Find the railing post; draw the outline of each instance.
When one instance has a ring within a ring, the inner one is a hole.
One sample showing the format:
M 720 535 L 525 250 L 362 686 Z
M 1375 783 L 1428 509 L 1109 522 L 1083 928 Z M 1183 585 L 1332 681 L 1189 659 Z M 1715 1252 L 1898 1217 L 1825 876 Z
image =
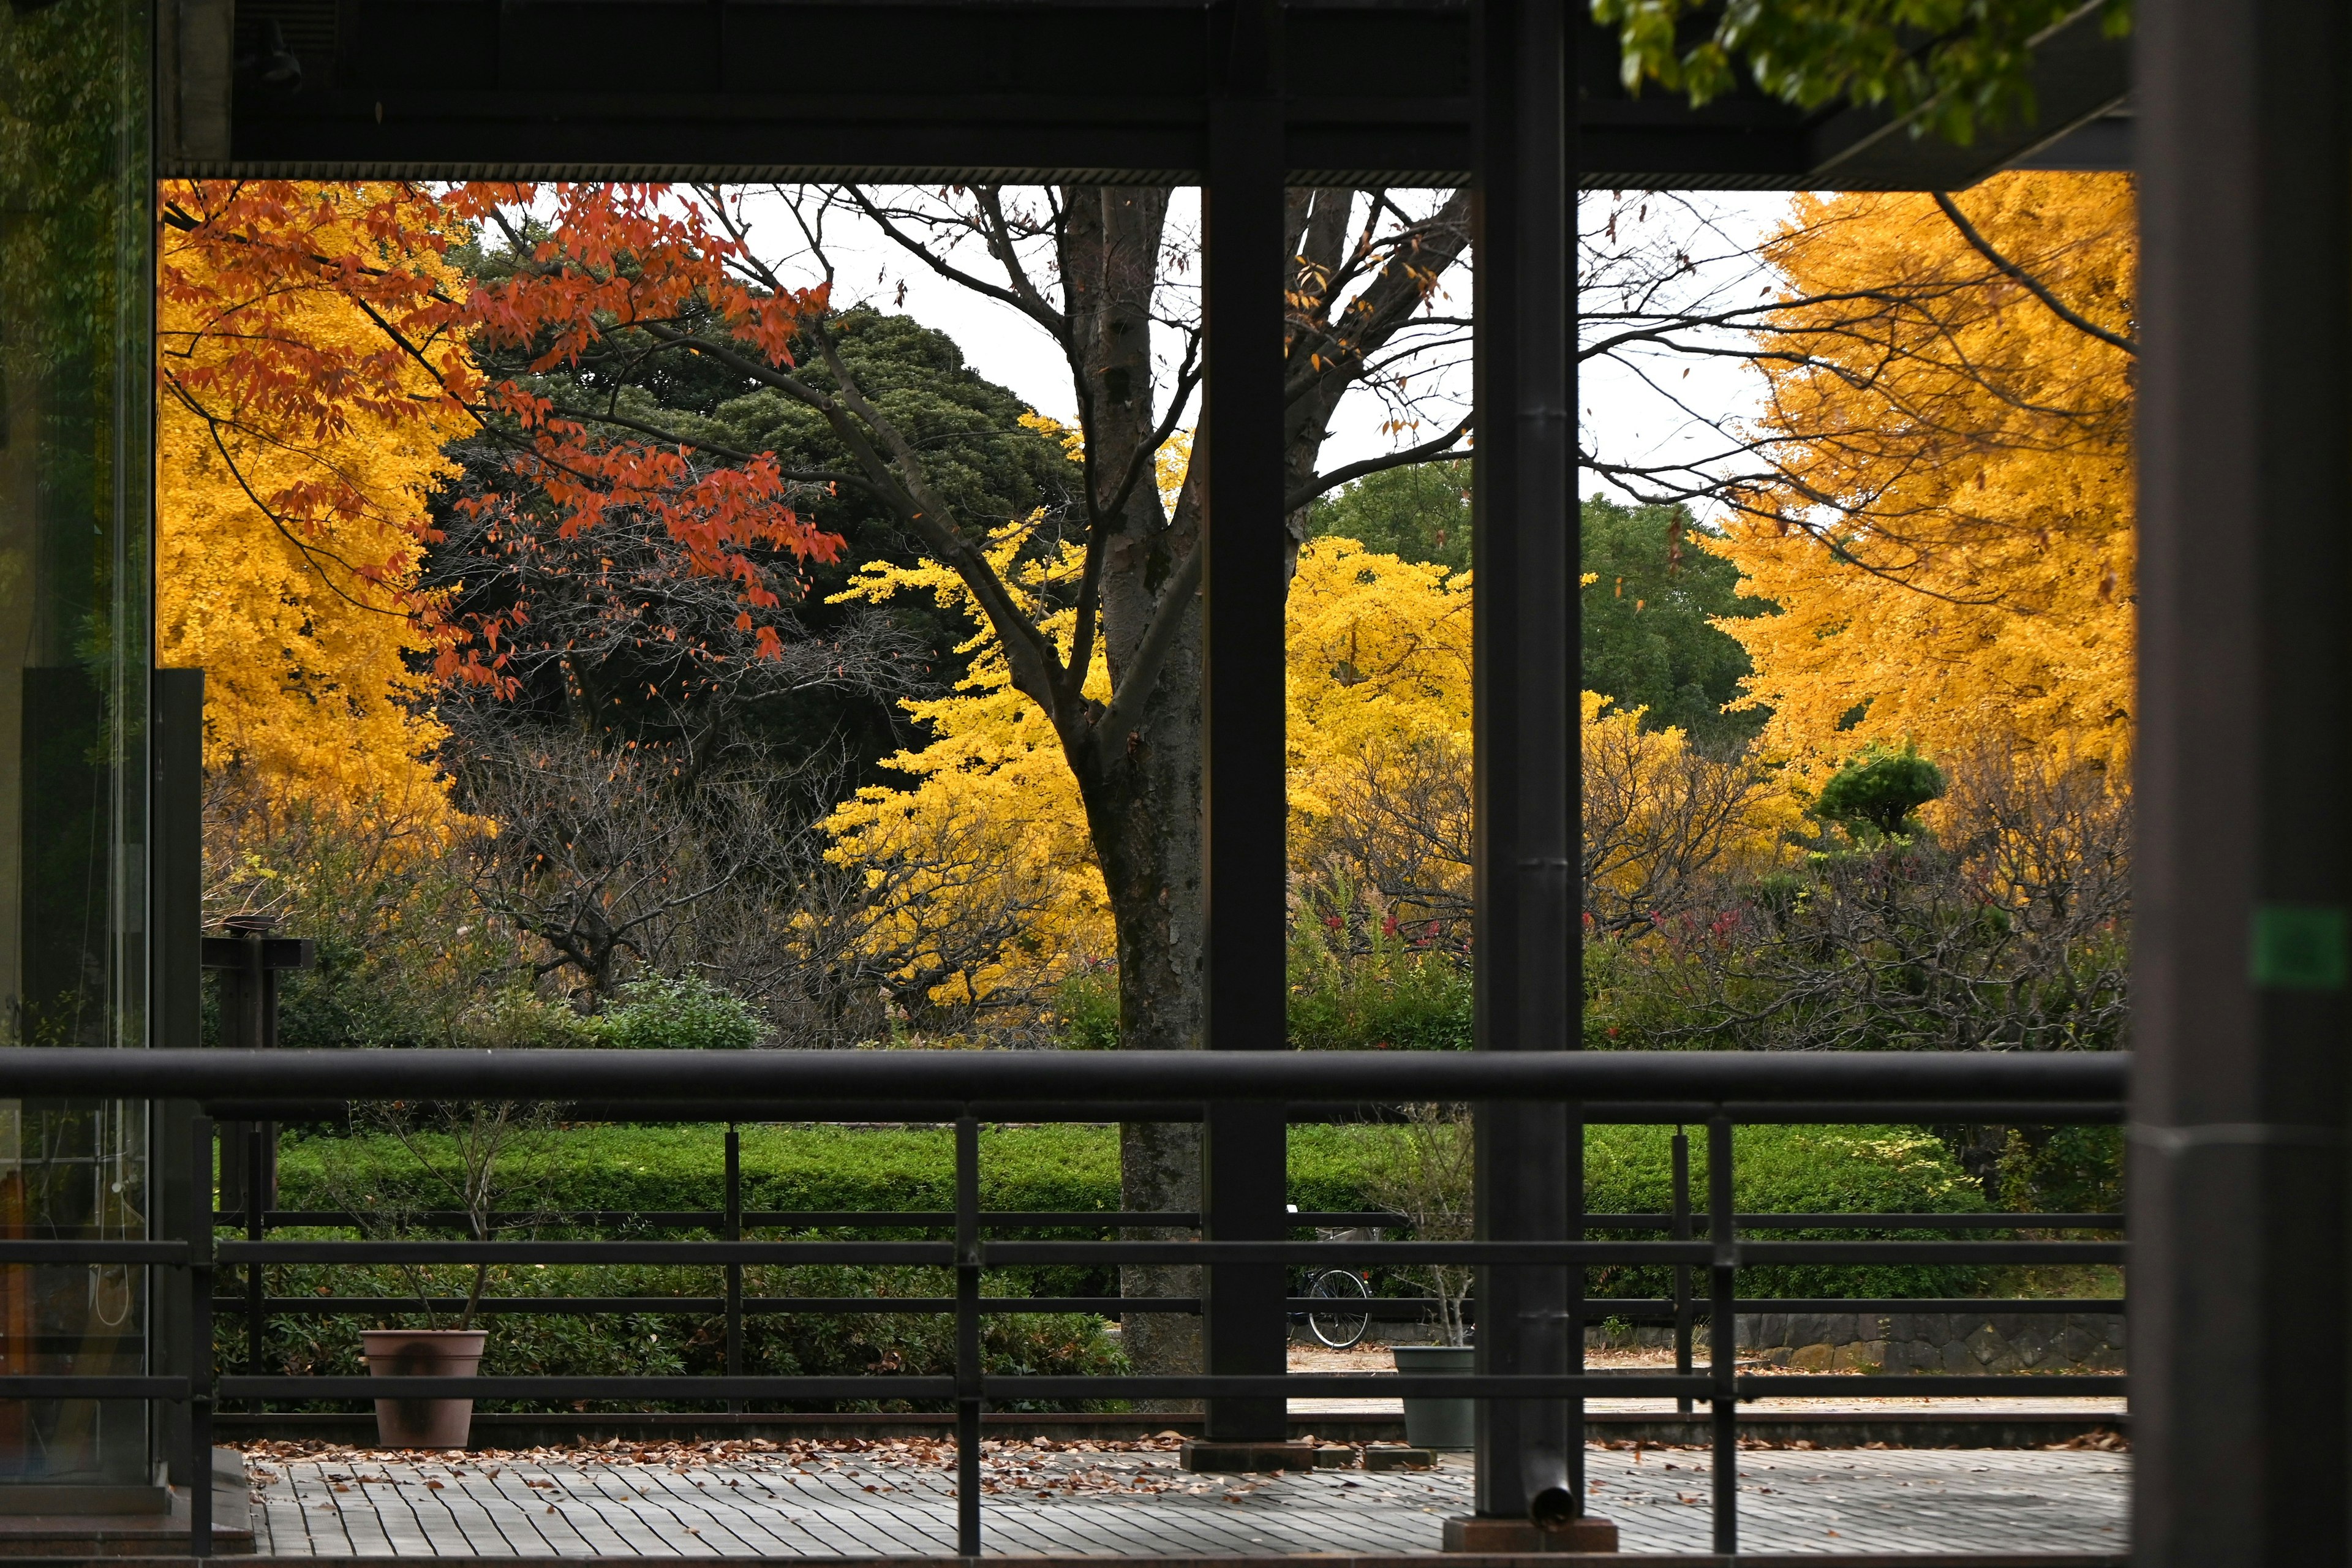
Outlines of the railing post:
M 246 1185 L 244 1210 L 246 1239 L 258 1241 L 265 1237 L 265 1205 L 269 1181 L 269 1162 L 265 1152 L 265 1140 L 275 1140 L 275 1122 L 257 1121 L 240 1124 L 245 1134 Z M 247 1371 L 250 1376 L 265 1375 L 266 1282 L 264 1265 L 257 1260 L 245 1266 L 246 1296 Z M 267 1402 L 257 1397 L 247 1402 L 250 1414 L 263 1415 Z
M 1677 1126 L 1671 1142 L 1672 1173 L 1672 1240 L 1689 1241 L 1693 1236 L 1689 1178 L 1689 1142 L 1685 1129 Z M 1673 1296 L 1675 1369 L 1678 1375 L 1688 1376 L 1692 1371 L 1694 1316 L 1692 1294 L 1692 1270 L 1688 1264 L 1675 1265 Z M 1686 1394 L 1676 1400 L 1679 1414 L 1691 1415 L 1695 1403 Z
M 1738 1552 L 1738 1450 L 1736 1381 L 1736 1295 L 1737 1247 L 1734 1226 L 1732 1123 L 1719 1113 L 1709 1121 L 1709 1233 L 1714 1250 L 1710 1272 L 1710 1357 L 1712 1422 L 1713 1551 L 1728 1555 Z
M 189 1490 L 192 1557 L 206 1557 L 212 1552 L 212 1432 L 214 1371 L 212 1306 L 215 1270 L 213 1260 L 215 1223 L 214 1123 L 200 1114 L 193 1122 L 188 1280 L 189 1300 L 189 1457 L 185 1470 Z
M 980 1203 L 978 1121 L 967 1110 L 955 1126 L 956 1321 L 958 1553 L 965 1557 L 978 1557 L 982 1550 L 982 1378 Z
M 727 1375 L 731 1378 L 742 1376 L 742 1265 L 731 1260 L 725 1268 L 725 1349 Z M 731 1121 L 725 1130 L 724 1237 L 729 1242 L 740 1242 L 742 1237 L 740 1131 Z M 730 1399 L 727 1404 L 730 1414 L 741 1415 L 746 1407 L 742 1399 Z

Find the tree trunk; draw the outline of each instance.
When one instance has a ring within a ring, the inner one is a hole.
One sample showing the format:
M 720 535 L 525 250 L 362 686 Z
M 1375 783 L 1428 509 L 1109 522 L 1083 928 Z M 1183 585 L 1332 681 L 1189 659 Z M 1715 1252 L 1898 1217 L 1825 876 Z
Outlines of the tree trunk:
M 1105 735 L 1073 762 L 1116 928 L 1122 1049 L 1193 1049 L 1202 1047 L 1201 627 L 1196 602 L 1135 727 L 1125 735 Z M 1167 209 L 1162 193 L 1077 186 L 1064 193 L 1068 217 L 1061 249 L 1077 392 L 1087 411 L 1093 480 L 1100 498 L 1155 437 L 1151 313 Z M 1116 687 L 1150 622 L 1162 584 L 1197 537 L 1198 510 L 1190 477 L 1171 520 L 1148 478 L 1104 525 L 1114 529 L 1101 576 L 1105 652 Z M 1202 1192 L 1197 1124 L 1145 1122 L 1121 1128 L 1121 1201 L 1129 1212 L 1198 1211 Z M 1125 1318 L 1121 1335 L 1136 1372 L 1166 1375 L 1201 1369 L 1200 1320 L 1187 1313 L 1137 1313 Z M 1163 1266 L 1122 1268 L 1121 1293 L 1130 1297 L 1198 1296 L 1198 1268 Z M 1188 1239 L 1190 1230 L 1153 1226 L 1126 1233 L 1133 1239 Z M 1187 1409 L 1192 1402 L 1150 1402 L 1143 1408 Z

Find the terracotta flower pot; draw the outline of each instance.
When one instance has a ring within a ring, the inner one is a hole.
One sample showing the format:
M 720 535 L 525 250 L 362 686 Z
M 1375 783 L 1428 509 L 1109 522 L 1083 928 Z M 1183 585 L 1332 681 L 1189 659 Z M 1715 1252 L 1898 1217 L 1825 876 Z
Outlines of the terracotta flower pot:
M 478 1373 L 487 1338 L 486 1330 L 362 1330 L 363 1352 L 372 1376 L 472 1376 Z M 468 1439 L 474 1401 L 470 1398 L 376 1399 L 375 1405 L 380 1447 L 397 1448 L 450 1448 L 465 1447 Z

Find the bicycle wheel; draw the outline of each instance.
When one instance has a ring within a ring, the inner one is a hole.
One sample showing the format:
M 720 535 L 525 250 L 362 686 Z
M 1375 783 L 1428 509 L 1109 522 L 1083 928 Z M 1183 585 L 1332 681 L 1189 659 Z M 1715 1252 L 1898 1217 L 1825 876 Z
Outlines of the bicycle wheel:
M 1318 1300 L 1334 1303 L 1330 1308 L 1318 1307 L 1308 1310 L 1307 1321 L 1310 1331 L 1318 1342 L 1332 1349 L 1347 1349 L 1361 1342 L 1371 1321 L 1367 1304 L 1371 1295 L 1366 1279 L 1346 1269 L 1331 1269 L 1315 1279 L 1307 1294 Z

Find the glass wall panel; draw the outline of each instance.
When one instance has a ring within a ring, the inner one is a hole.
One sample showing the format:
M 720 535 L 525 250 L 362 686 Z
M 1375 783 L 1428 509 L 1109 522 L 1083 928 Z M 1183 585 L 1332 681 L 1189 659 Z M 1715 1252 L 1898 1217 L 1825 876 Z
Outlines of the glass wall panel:
M 0 8 L 0 1040 L 21 1046 L 140 1046 L 144 1035 L 146 747 L 150 589 L 152 187 L 149 156 L 149 33 L 145 0 L 11 0 Z M 145 1110 L 138 1105 L 0 1100 L 0 1237 L 66 1239 L 137 1238 L 146 1234 Z M 0 1266 L 0 1373 L 134 1373 L 142 1369 L 145 1310 L 139 1270 L 124 1267 Z M 149 1479 L 146 1413 L 137 1402 L 0 1401 L 0 1480 L 142 1482 Z

